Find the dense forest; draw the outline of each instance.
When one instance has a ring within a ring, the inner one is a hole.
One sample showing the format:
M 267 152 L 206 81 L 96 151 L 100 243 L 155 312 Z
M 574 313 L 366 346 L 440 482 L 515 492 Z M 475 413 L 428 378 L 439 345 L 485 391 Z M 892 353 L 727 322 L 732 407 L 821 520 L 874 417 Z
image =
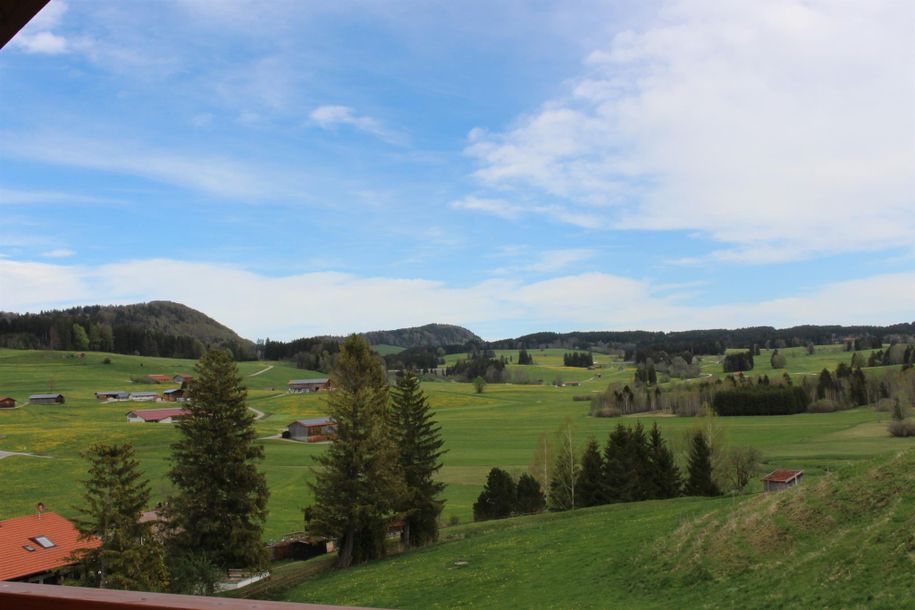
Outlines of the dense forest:
M 857 341 L 859 346 L 878 347 L 884 343 L 893 342 L 894 338 L 912 336 L 915 332 L 915 322 L 883 326 L 804 325 L 782 329 L 766 326 L 731 329 L 717 329 L 668 332 L 630 331 L 587 331 L 564 333 L 542 332 L 491 342 L 486 345 L 493 349 L 522 349 L 559 348 L 602 351 L 622 350 L 627 360 L 645 361 L 654 352 L 704 354 L 723 354 L 727 348 L 744 348 L 754 345 L 770 349 Z M 652 357 L 657 363 L 665 358 Z
M 149 356 L 199 358 L 208 346 L 219 346 L 229 348 L 237 360 L 253 359 L 257 356 L 254 344 L 200 312 L 180 304 L 166 301 L 154 301 L 149 303 L 117 306 L 88 306 L 30 314 L 0 313 L 0 346 L 23 349 L 92 350 Z

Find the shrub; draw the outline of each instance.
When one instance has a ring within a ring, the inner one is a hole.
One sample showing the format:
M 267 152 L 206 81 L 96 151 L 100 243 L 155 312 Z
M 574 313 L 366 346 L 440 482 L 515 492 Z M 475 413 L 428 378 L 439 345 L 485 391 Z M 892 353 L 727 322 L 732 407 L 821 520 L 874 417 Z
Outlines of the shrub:
M 882 398 L 874 404 L 875 410 L 881 412 L 889 412 L 893 410 L 895 403 L 896 402 L 889 398 Z
M 915 437 L 915 421 L 909 420 L 894 420 L 889 423 L 888 429 L 891 436 L 898 437 Z
M 106 357 L 102 362 L 103 364 L 108 365 L 112 364 L 112 361 L 110 357 Z
M 822 399 L 810 404 L 807 408 L 807 413 L 827 413 L 837 411 L 838 407 L 835 401 L 828 399 Z
M 457 515 L 452 515 L 449 517 L 448 524 L 450 526 L 456 526 L 460 524 L 460 517 Z

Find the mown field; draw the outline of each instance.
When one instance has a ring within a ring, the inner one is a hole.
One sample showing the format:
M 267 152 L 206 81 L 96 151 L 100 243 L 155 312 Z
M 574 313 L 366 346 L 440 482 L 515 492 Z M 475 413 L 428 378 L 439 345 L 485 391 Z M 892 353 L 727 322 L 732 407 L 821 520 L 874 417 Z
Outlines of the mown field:
M 127 424 L 125 413 L 134 408 L 150 408 L 150 403 L 99 403 L 93 396 L 97 390 L 163 390 L 174 385 L 149 386 L 129 383 L 132 376 L 192 372 L 192 361 L 87 353 L 84 360 L 63 352 L 0 350 L 0 395 L 14 396 L 22 405 L 29 394 L 49 391 L 64 393 L 68 402 L 62 406 L 29 406 L 0 412 L 0 450 L 34 453 L 45 457 L 10 457 L 0 460 L 0 518 L 29 513 L 38 501 L 65 515 L 74 515 L 73 505 L 79 502 L 85 467 L 79 453 L 95 442 L 133 442 L 156 499 L 164 498 L 171 488 L 166 478 L 170 445 L 177 437 L 170 424 Z M 562 350 L 533 351 L 536 366 L 511 368 L 540 369 L 547 383 L 556 375 L 581 381 L 581 387 L 493 384 L 477 395 L 470 384 L 439 380 L 423 384 L 441 424 L 447 450 L 440 478 L 447 483 L 445 519 L 471 520 L 473 503 L 491 466 L 501 466 L 519 475 L 530 463 L 536 439 L 544 432 L 552 434 L 567 416 L 572 418 L 581 445 L 592 436 L 602 442 L 620 420 L 589 418 L 587 402 L 572 402 L 572 396 L 602 391 L 611 380 L 631 381 L 632 368 L 603 355 L 595 358 L 606 367 L 595 371 L 561 367 Z M 803 467 L 815 479 L 819 474 L 859 460 L 893 451 L 899 442 L 885 435 L 887 414 L 864 408 L 845 412 L 771 417 L 717 418 L 731 444 L 759 446 L 769 467 Z M 272 438 L 294 419 L 321 415 L 323 398 L 319 395 L 288 395 L 284 389 L 288 379 L 322 375 L 274 362 L 240 363 L 240 369 L 250 390 L 250 406 L 266 415 L 256 423 L 267 453 L 263 466 L 271 491 L 266 536 L 271 539 L 302 528 L 301 509 L 312 501 L 307 487 L 313 456 L 324 448 Z M 791 374 L 813 374 L 851 356 L 837 348 L 820 348 L 814 356 L 803 355 L 800 350 L 786 350 Z M 676 447 L 695 419 L 658 416 L 625 419 L 640 419 L 649 427 L 655 420 Z M 706 357 L 701 367 L 711 375 L 721 375 L 716 358 Z M 770 372 L 767 352 L 758 358 L 755 373 Z M 110 356 L 111 365 L 101 363 Z
M 348 570 L 326 572 L 279 595 L 283 600 L 393 608 L 829 608 L 894 610 L 915 606 L 915 452 L 895 441 L 900 454 L 851 466 L 841 473 L 784 492 L 717 499 L 687 498 L 616 505 L 451 527 L 437 545 Z

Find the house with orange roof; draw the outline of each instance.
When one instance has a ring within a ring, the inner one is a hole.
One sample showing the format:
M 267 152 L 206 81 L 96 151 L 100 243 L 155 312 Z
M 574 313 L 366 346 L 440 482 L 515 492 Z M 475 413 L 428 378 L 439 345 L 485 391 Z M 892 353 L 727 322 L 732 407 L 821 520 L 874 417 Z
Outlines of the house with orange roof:
M 40 512 L 33 515 L 22 516 L 0 521 L 0 581 L 17 580 L 42 584 L 57 582 L 60 570 L 75 565 L 71 555 L 76 551 L 100 547 L 101 541 L 95 538 L 80 541 L 80 534 L 72 522 L 54 512 Z

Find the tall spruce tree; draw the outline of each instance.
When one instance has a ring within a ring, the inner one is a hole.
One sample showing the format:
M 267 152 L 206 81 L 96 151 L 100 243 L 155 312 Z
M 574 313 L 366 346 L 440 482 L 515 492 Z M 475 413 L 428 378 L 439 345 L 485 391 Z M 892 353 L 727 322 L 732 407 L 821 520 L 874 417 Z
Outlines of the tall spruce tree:
M 246 392 L 236 365 L 227 350 L 211 349 L 204 354 L 196 366 L 187 413 L 177 424 L 180 439 L 172 447 L 172 467 L 168 475 L 176 487 L 165 508 L 172 534 L 168 545 L 178 555 L 193 553 L 206 556 L 213 565 L 221 569 L 258 569 L 266 566 L 267 558 L 262 536 L 269 492 L 265 477 L 257 468 L 264 455 L 263 447 L 257 443 L 253 415 L 246 406 Z
M 721 495 L 721 491 L 713 479 L 711 456 L 711 449 L 704 434 L 700 431 L 696 431 L 692 436 L 690 453 L 688 465 L 688 477 L 685 488 L 685 495 L 692 496 L 716 496 Z
M 316 457 L 315 480 L 311 485 L 315 500 L 309 511 L 310 516 L 308 527 L 311 534 L 339 540 L 337 567 L 346 567 L 384 556 L 386 535 L 389 524 L 403 504 L 404 486 L 398 451 L 390 427 L 387 384 L 381 364 L 364 338 L 352 334 L 342 344 L 331 375 L 333 390 L 326 397 L 327 415 L 337 423 L 337 434 L 326 452 Z
M 628 437 L 628 443 L 626 454 L 629 471 L 629 487 L 628 496 L 631 501 L 639 501 L 653 498 L 654 486 L 651 478 L 650 449 L 642 424 L 638 422 L 635 427 L 630 430 Z
M 428 401 L 420 386 L 420 381 L 414 373 L 408 371 L 401 376 L 392 392 L 391 423 L 396 445 L 399 450 L 400 465 L 403 472 L 405 487 L 402 507 L 405 523 L 403 539 L 409 546 L 420 546 L 436 540 L 438 535 L 438 518 L 444 506 L 444 501 L 440 496 L 446 485 L 433 479 L 442 466 L 441 459 L 443 442 L 440 428 L 433 419 Z
M 656 423 L 655 422 L 649 435 L 650 478 L 653 490 L 653 498 L 671 498 L 680 495 L 682 488 L 682 479 L 679 469 L 676 465 L 673 454 L 666 444 Z
M 509 517 L 513 514 L 517 504 L 517 486 L 509 473 L 495 466 L 490 470 L 484 487 L 473 506 L 474 521 L 479 521 Z
M 516 503 L 514 512 L 517 514 L 531 514 L 543 512 L 546 506 L 546 497 L 538 481 L 532 475 L 525 473 L 519 477 L 516 487 Z
M 620 424 L 610 434 L 604 451 L 603 470 L 602 474 L 605 503 L 627 502 L 632 499 L 630 495 L 631 485 L 631 475 L 630 462 L 628 453 L 630 445 L 629 438 L 629 429 Z
M 95 444 L 82 456 L 89 461 L 89 477 L 85 482 L 84 505 L 76 507 L 81 516 L 74 521 L 82 539 L 98 538 L 102 545 L 79 554 L 82 584 L 101 588 L 152 591 L 164 590 L 168 583 L 162 545 L 151 530 L 152 524 L 138 522 L 149 501 L 150 493 L 148 480 L 142 479 L 132 444 L 117 445 Z
M 581 464 L 575 489 L 576 497 L 576 506 L 581 507 L 597 506 L 605 503 L 605 495 L 603 487 L 603 460 L 597 443 L 594 439 L 590 439 L 586 447 L 581 460 Z
M 575 508 L 576 490 L 576 483 L 580 466 L 575 450 L 574 441 L 574 431 L 571 419 L 567 418 L 560 429 L 557 438 L 556 444 L 557 448 L 551 478 L 551 484 L 548 502 L 550 510 L 558 511 L 571 510 Z

